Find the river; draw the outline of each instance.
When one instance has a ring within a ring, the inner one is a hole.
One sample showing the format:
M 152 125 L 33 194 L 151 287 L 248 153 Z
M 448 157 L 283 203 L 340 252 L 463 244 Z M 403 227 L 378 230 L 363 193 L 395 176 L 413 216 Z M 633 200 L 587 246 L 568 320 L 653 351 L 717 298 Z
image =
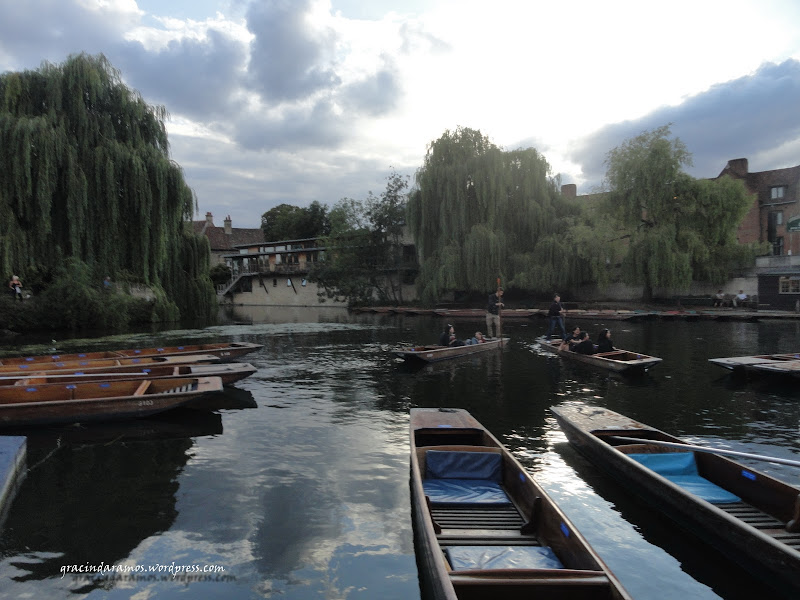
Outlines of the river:
M 505 350 L 413 369 L 402 364 L 389 351 L 400 344 L 433 343 L 443 323 L 432 317 L 352 314 L 340 309 L 246 309 L 228 315 L 215 327 L 61 342 L 59 351 L 236 339 L 265 345 L 245 359 L 259 369 L 204 409 L 185 409 L 130 423 L 50 428 L 28 432 L 27 474 L 2 523 L 0 534 L 0 598 L 147 598 L 416 599 L 420 597 L 409 505 L 408 409 L 415 406 L 465 408 L 506 444 L 559 504 L 636 599 L 739 598 L 763 593 L 763 586 L 630 496 L 568 445 L 548 407 L 565 402 L 596 403 L 697 443 L 797 460 L 800 405 L 796 383 L 781 381 L 737 381 L 706 360 L 713 357 L 796 351 L 800 324 L 793 321 L 731 322 L 579 322 L 592 333 L 608 325 L 616 345 L 663 358 L 663 362 L 642 378 L 629 380 L 543 353 L 534 340 L 545 331 L 544 320 L 506 321 L 502 330 L 513 339 Z M 798 486 L 798 469 L 761 462 L 751 465 Z M 481 322 L 455 321 L 461 337 L 486 326 Z M 61 575 L 66 569 L 102 569 L 110 565 L 126 570 Z

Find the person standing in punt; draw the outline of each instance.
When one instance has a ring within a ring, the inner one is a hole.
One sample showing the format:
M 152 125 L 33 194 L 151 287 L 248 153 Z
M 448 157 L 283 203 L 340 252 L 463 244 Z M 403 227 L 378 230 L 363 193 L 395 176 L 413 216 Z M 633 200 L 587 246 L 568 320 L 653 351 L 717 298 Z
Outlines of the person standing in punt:
M 548 313 L 548 318 L 549 322 L 547 336 L 548 341 L 555 329 L 556 325 L 560 328 L 562 340 L 567 340 L 567 335 L 564 323 L 564 316 L 566 312 L 561 302 L 560 295 L 556 293 L 550 306 Z
M 499 337 L 501 324 L 500 323 L 500 311 L 504 306 L 502 299 L 504 292 L 503 287 L 498 287 L 495 293 L 489 295 L 487 309 L 486 317 L 487 335 L 490 337 Z

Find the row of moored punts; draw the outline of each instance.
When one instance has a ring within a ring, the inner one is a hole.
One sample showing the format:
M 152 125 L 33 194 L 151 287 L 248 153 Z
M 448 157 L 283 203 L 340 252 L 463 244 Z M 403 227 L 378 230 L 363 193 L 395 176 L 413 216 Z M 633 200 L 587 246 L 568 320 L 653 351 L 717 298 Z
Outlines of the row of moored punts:
M 245 342 L 221 343 L 84 353 L 13 357 L 0 359 L 0 428 L 37 426 L 64 423 L 114 420 L 147 416 L 190 404 L 199 398 L 222 390 L 224 385 L 231 385 L 257 371 L 251 363 L 238 363 L 233 361 L 264 346 Z
M 412 511 L 418 560 L 425 597 L 449 600 L 484 599 L 631 598 L 618 579 L 548 495 L 496 438 L 464 409 L 410 409 Z M 701 448 L 602 407 L 565 405 L 551 408 L 568 439 L 584 455 L 656 509 L 719 550 L 731 560 L 763 581 L 764 597 L 796 597 L 800 590 L 800 489 L 707 448 Z

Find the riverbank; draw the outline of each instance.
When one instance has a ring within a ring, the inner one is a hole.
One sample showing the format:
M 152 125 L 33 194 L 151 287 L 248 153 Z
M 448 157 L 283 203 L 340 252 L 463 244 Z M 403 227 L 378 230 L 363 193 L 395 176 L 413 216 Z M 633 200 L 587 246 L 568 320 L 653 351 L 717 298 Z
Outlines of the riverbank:
M 569 309 L 566 316 L 567 320 L 596 319 L 601 318 L 605 320 L 679 320 L 758 321 L 770 319 L 800 320 L 800 313 L 785 311 L 723 307 L 719 308 L 676 308 L 632 306 L 623 308 L 620 304 L 617 308 L 586 307 Z M 352 310 L 359 313 L 368 313 L 436 316 L 446 319 L 482 319 L 486 313 L 484 309 L 468 308 L 438 308 L 428 309 L 416 307 L 387 307 L 361 307 Z M 502 311 L 502 318 L 511 320 L 546 318 L 548 309 L 517 309 L 509 308 Z

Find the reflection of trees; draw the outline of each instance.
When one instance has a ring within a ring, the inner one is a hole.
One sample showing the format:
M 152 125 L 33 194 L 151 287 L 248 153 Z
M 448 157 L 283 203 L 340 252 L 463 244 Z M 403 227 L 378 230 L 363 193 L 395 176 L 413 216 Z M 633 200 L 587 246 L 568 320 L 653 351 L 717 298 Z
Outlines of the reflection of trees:
M 30 469 L 10 509 L 0 543 L 0 555 L 9 556 L 44 554 L 38 561 L 15 561 L 13 566 L 28 572 L 13 579 L 18 581 L 39 580 L 60 576 L 61 565 L 114 564 L 124 559 L 146 538 L 169 529 L 176 517 L 175 494 L 178 488 L 177 477 L 187 461 L 187 452 L 193 444 L 190 435 L 197 435 L 199 425 L 205 431 L 222 432 L 218 419 L 200 419 L 193 429 L 173 423 L 143 421 L 107 428 L 98 426 L 77 431 L 74 438 L 87 445 L 74 446 L 65 441 L 69 436 L 30 436 L 27 464 Z M 148 439 L 157 435 L 180 436 L 175 439 Z M 134 441 L 143 434 L 147 442 Z

